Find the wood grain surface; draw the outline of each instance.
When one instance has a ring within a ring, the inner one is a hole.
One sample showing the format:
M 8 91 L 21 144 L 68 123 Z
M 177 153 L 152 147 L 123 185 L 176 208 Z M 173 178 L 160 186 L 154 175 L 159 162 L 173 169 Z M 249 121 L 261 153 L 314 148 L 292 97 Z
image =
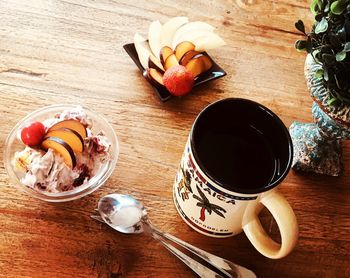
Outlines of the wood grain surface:
M 148 207 L 150 217 L 158 227 L 208 251 L 250 268 L 260 277 L 350 277 L 350 143 L 344 142 L 345 173 L 342 177 L 336 178 L 291 172 L 280 186 L 280 190 L 290 202 L 298 218 L 300 233 L 298 245 L 290 255 L 280 260 L 270 260 L 259 254 L 243 234 L 227 239 L 208 238 L 192 230 L 181 220 L 174 207 L 172 199 L 172 185 L 188 134 L 195 116 L 209 103 L 227 97 L 241 97 L 258 101 L 278 114 L 288 127 L 293 121 L 311 122 L 311 99 L 307 90 L 303 74 L 304 53 L 295 52 L 294 43 L 300 36 L 294 28 L 294 22 L 301 17 L 310 26 L 312 20 L 308 1 L 267 0 L 207 1 L 160 1 L 56 0 L 0 0 L 0 111 L 1 115 L 0 156 L 2 160 L 5 139 L 13 126 L 28 113 L 43 106 L 59 103 L 82 104 L 105 116 L 113 126 L 119 138 L 121 147 L 117 166 L 111 178 L 96 192 L 82 199 L 66 203 L 52 204 L 36 200 L 24 194 L 10 181 L 2 163 L 0 165 L 0 277 L 196 277 L 190 270 L 147 235 L 123 235 L 89 218 L 101 196 L 114 192 L 132 194 Z M 226 77 L 196 88 L 191 95 L 161 103 L 123 48 L 123 44 L 130 43 L 136 30 L 146 36 L 149 22 L 159 19 L 162 23 L 173 16 L 188 16 L 191 21 L 200 20 L 215 26 L 228 45 L 208 52 L 215 61 L 227 71 Z M 278 231 L 269 214 L 265 212 L 263 218 L 271 233 L 276 235 Z

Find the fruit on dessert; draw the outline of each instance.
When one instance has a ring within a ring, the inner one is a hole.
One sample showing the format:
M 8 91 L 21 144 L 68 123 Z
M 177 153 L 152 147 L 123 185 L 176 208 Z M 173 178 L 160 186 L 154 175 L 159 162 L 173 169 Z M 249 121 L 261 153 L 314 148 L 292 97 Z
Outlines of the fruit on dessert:
M 14 164 L 16 169 L 22 171 L 26 172 L 27 171 L 27 167 L 31 162 L 30 152 L 26 151 L 22 152 L 21 151 L 20 155 L 15 155 Z
M 161 33 L 162 27 L 161 23 L 157 20 L 152 22 L 149 27 L 148 38 L 149 44 L 152 51 L 155 56 L 158 56 L 161 48 Z
M 148 67 L 150 68 L 154 68 L 158 70 L 159 71 L 164 72 L 164 68 L 162 64 L 160 63 L 159 59 L 157 59 L 152 53 L 149 57 L 148 63 Z
M 194 50 L 190 50 L 186 52 L 179 61 L 180 65 L 186 66 L 186 65 L 192 58 L 198 54 L 200 54 L 200 52 Z
M 44 125 L 40 122 L 36 121 L 31 123 L 22 129 L 21 134 L 21 139 L 24 144 L 28 146 L 35 146 L 40 145 L 45 135 L 45 129 Z
M 210 58 L 208 58 L 208 56 L 201 54 L 197 54 L 185 65 L 187 66 L 185 66 L 188 71 L 191 72 L 194 77 L 195 77 L 204 72 L 208 70 L 212 65 Z
M 165 65 L 165 62 L 168 57 L 173 54 L 174 54 L 174 52 L 172 48 L 168 46 L 163 46 L 160 51 L 160 60 L 163 66 Z
M 182 41 L 184 42 L 179 43 L 176 47 L 174 51 L 175 53 L 175 55 L 178 61 L 180 61 L 184 54 L 189 51 L 195 49 L 195 45 L 191 42 L 187 41 Z
M 172 67 L 165 72 L 163 77 L 163 81 L 165 86 L 172 95 L 177 96 L 182 96 L 187 94 L 192 90 L 194 83 L 194 77 L 191 72 L 181 65 L 177 65 Z
M 85 127 L 82 123 L 77 120 L 73 119 L 67 119 L 69 120 L 64 120 L 57 123 L 50 127 L 48 131 L 46 132 L 50 133 L 48 132 L 59 129 L 66 128 L 76 131 L 83 139 L 87 137 L 87 132 Z
M 157 69 L 150 68 L 148 69 L 147 70 L 147 75 L 148 77 L 155 86 L 159 86 L 160 85 L 164 86 L 163 79 L 163 74 L 156 70 Z
M 175 55 L 176 54 L 172 54 L 165 60 L 164 69 L 167 70 L 172 67 L 178 65 L 179 65 L 178 61 Z
M 53 150 L 62 156 L 66 165 L 71 168 L 74 168 L 76 165 L 76 158 L 74 153 L 71 147 L 65 142 L 61 139 L 54 137 L 48 137 L 42 142 L 41 146 L 46 150 L 50 149 L 49 148 Z
M 85 111 L 82 107 L 76 106 L 64 110 L 60 113 L 55 113 L 49 118 L 42 121 L 43 126 L 40 124 L 43 136 L 39 143 L 34 146 L 24 146 L 13 154 L 13 158 L 11 164 L 16 175 L 22 185 L 34 190 L 43 194 L 50 193 L 56 193 L 70 191 L 80 186 L 85 185 L 89 186 L 89 180 L 103 170 L 102 166 L 111 159 L 113 147 L 111 143 L 103 130 L 98 130 L 98 123 L 92 131 L 93 119 L 89 117 L 89 111 Z
M 74 130 L 67 128 L 62 128 L 55 130 L 51 130 L 45 135 L 45 139 L 51 137 L 58 138 L 62 140 L 70 146 L 73 151 L 79 153 L 83 152 L 84 148 L 84 143 L 83 139 L 79 133 Z
M 148 43 L 142 36 L 137 33 L 134 36 L 134 45 L 138 55 L 139 60 L 141 64 L 145 70 L 148 66 L 148 63 L 149 57 L 152 53 Z
M 175 33 L 173 37 L 172 46 L 175 46 L 180 42 L 179 37 L 186 33 L 190 33 L 194 34 L 197 32 L 204 30 L 211 32 L 214 32 L 215 28 L 211 25 L 207 23 L 199 21 L 194 21 L 196 22 L 190 22 L 180 27 Z
M 170 19 L 162 26 L 162 27 L 160 35 L 161 45 L 162 47 L 167 46 L 171 46 L 173 41 L 173 37 L 176 31 L 182 26 L 189 22 L 188 18 L 186 17 L 174 17 Z

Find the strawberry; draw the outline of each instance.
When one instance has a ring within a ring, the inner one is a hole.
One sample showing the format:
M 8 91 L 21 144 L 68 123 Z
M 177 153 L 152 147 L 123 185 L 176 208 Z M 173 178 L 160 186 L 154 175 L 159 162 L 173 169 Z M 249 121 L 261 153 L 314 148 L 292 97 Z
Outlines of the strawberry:
M 194 77 L 191 72 L 187 70 L 184 66 L 180 65 L 176 65 L 166 70 L 163 76 L 163 82 L 165 86 L 170 93 L 175 96 L 182 96 L 188 94 L 192 89 L 194 85 Z

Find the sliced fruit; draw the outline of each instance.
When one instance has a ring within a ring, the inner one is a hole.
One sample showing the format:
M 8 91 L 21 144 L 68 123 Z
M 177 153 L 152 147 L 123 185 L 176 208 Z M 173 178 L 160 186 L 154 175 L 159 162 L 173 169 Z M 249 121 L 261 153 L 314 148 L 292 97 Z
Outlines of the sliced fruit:
M 211 61 L 206 55 L 202 54 L 197 54 L 199 55 L 194 56 L 185 66 L 187 70 L 191 72 L 194 77 L 196 77 L 200 74 L 206 71 L 212 66 L 212 62 Z
M 164 68 L 163 66 L 157 58 L 152 54 L 149 56 L 148 65 L 149 68 L 154 68 L 158 70 L 159 71 L 164 72 Z
M 152 52 L 146 39 L 137 33 L 136 33 L 134 37 L 134 44 L 136 51 L 138 55 L 139 60 L 143 68 L 146 69 L 148 68 L 148 59 Z
M 57 123 L 50 127 L 48 131 L 48 132 L 59 129 L 66 128 L 76 131 L 82 138 L 86 138 L 87 137 L 87 133 L 86 129 L 84 125 L 78 121 L 73 119 L 68 119 L 70 120 L 65 120 Z
M 23 151 L 15 153 L 14 162 L 15 168 L 20 171 L 26 172 L 28 169 L 28 164 L 29 166 L 32 160 L 30 151 L 27 148 L 23 150 Z
M 186 52 L 182 57 L 179 62 L 180 64 L 181 65 L 186 66 L 187 63 L 195 56 L 201 53 L 199 52 L 194 50 L 190 50 Z
M 160 52 L 161 46 L 161 44 L 160 39 L 162 27 L 161 23 L 158 21 L 154 21 L 150 24 L 149 28 L 148 37 L 149 45 L 153 53 L 157 58 Z
M 171 54 L 166 60 L 164 66 L 165 70 L 166 70 L 174 66 L 179 65 L 178 61 L 175 55 L 176 54 Z
M 184 42 L 179 43 L 176 47 L 174 52 L 177 60 L 180 61 L 180 60 L 186 52 L 190 51 L 195 49 L 195 45 L 191 42 L 187 41 L 182 41 Z
M 197 37 L 191 41 L 196 45 L 195 50 L 198 51 L 205 51 L 207 50 L 217 48 L 226 45 L 225 41 L 219 36 L 216 34 L 212 33 L 208 35 L 201 37 Z
M 163 46 L 160 51 L 160 61 L 164 67 L 166 59 L 171 55 L 175 53 L 174 52 L 172 48 L 168 46 Z
M 74 168 L 76 164 L 76 158 L 72 149 L 68 144 L 61 139 L 54 137 L 48 137 L 42 142 L 41 146 L 46 150 L 50 149 L 49 148 L 53 150 L 58 154 L 62 156 L 66 165 L 71 168 Z
M 194 21 L 196 22 L 190 22 L 180 27 L 175 33 L 173 37 L 173 39 L 172 46 L 177 45 L 182 40 L 179 40 L 179 37 L 186 33 L 190 31 L 193 34 L 195 34 L 200 31 L 205 30 L 211 32 L 212 32 L 216 29 L 213 26 L 204 22 L 198 21 Z
M 161 39 L 161 46 L 170 46 L 172 45 L 173 37 L 176 31 L 183 25 L 189 22 L 187 17 L 175 17 L 170 19 L 162 26 L 161 35 L 160 34 Z
M 194 77 L 185 67 L 180 65 L 176 65 L 167 70 L 164 74 L 163 79 L 164 84 L 167 89 L 172 95 L 177 96 L 182 96 L 188 94 L 192 89 L 194 85 Z
M 212 67 L 213 64 L 212 60 L 206 55 L 204 54 L 199 55 L 199 54 L 195 56 L 194 55 L 193 59 L 197 59 L 197 58 L 201 59 L 204 65 L 204 72 L 208 70 Z M 203 55 L 203 57 L 200 57 L 198 56 L 202 56 Z
M 65 128 L 61 128 L 63 129 L 52 130 L 47 133 L 45 137 L 46 138 L 51 137 L 55 137 L 61 139 L 71 147 L 74 152 L 78 152 L 80 153 L 82 152 L 84 148 L 84 144 L 83 139 L 79 133 L 71 129 Z
M 174 41 L 173 44 L 174 42 L 173 46 L 175 46 L 175 44 L 178 44 L 184 41 L 188 41 L 193 42 L 197 39 L 196 38 L 204 36 L 210 36 L 213 32 L 206 30 L 200 30 L 193 33 L 193 31 L 189 31 L 181 35 L 178 39 L 178 41 Z
M 164 86 L 163 79 L 163 74 L 155 69 L 153 68 L 149 68 L 147 71 L 147 75 L 150 80 L 151 80 L 154 85 L 160 85 Z
M 35 121 L 37 122 L 33 122 L 26 126 L 21 130 L 21 139 L 24 144 L 28 146 L 35 146 L 40 145 L 45 135 L 45 127 L 41 122 Z

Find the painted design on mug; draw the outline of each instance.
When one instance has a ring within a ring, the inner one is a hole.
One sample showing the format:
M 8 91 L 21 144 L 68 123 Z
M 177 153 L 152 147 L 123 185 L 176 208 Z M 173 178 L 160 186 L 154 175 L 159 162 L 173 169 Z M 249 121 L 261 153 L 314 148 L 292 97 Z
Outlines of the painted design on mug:
M 175 205 L 178 210 L 178 211 L 185 221 L 186 221 L 192 226 L 203 233 L 211 235 L 219 236 L 223 236 L 225 237 L 233 235 L 233 233 L 228 231 L 227 229 L 217 229 L 208 227 L 199 222 L 197 219 L 192 218 L 192 219 L 187 216 L 182 209 L 179 204 L 177 198 L 176 200 L 175 192 L 174 190 L 174 199 Z
M 176 177 L 177 178 L 176 182 L 178 185 L 178 186 L 177 190 L 179 195 L 182 199 L 184 201 L 188 199 L 189 199 L 189 193 L 193 193 L 191 187 L 191 179 L 192 179 L 191 175 L 189 171 L 183 167 L 180 167 L 181 171 L 181 174 Z
M 199 219 L 204 222 L 205 220 L 205 214 L 206 210 L 211 216 L 212 211 L 221 217 L 225 218 L 225 215 L 222 213 L 226 213 L 226 210 L 223 208 L 210 202 L 203 192 L 202 192 L 198 186 L 197 184 L 196 186 L 197 190 L 200 196 L 193 194 L 193 198 L 199 201 L 200 202 L 197 202 L 196 206 L 201 207 Z

